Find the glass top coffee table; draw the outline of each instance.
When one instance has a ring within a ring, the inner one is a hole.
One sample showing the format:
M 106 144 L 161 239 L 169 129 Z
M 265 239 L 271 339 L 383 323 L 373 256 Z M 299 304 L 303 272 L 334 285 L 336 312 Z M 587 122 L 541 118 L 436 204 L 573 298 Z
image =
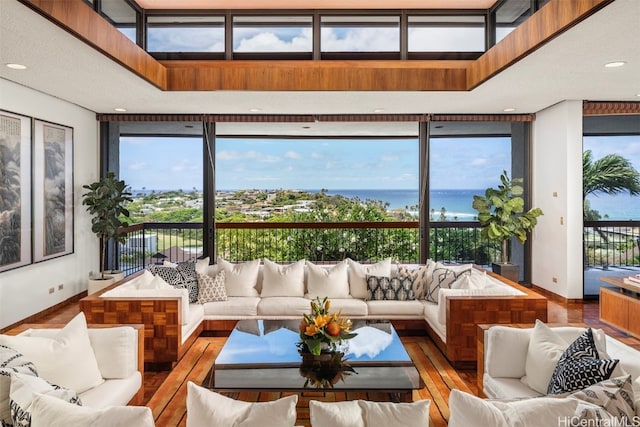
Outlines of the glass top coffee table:
M 359 335 L 347 341 L 341 350 L 344 356 L 321 362 L 303 361 L 296 344 L 299 340 L 298 326 L 301 320 L 243 320 L 238 322 L 219 354 L 203 383 L 205 387 L 221 392 L 260 391 L 290 391 L 301 392 L 313 390 L 320 391 L 363 391 L 388 393 L 394 401 L 412 401 L 412 391 L 425 387 L 422 379 L 390 322 L 376 322 L 354 321 L 353 331 Z M 346 359 L 346 364 L 340 363 L 340 359 Z

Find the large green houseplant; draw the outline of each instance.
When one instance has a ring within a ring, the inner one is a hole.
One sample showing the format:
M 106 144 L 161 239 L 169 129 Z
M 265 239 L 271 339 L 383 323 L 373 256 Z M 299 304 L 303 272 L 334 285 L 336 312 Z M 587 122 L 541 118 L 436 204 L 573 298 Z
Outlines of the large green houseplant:
M 500 177 L 501 184 L 497 188 L 488 188 L 483 196 L 474 195 L 472 207 L 478 211 L 478 220 L 482 226 L 481 235 L 488 239 L 502 244 L 502 264 L 510 264 L 510 257 L 508 244 L 512 237 L 516 238 L 523 245 L 527 239 L 527 233 L 531 232 L 537 223 L 537 218 L 544 214 L 540 208 L 533 208 L 524 213 L 524 200 L 522 196 L 524 192 L 522 185 L 523 178 L 510 178 L 505 170 Z
M 91 231 L 100 239 L 101 254 L 100 267 L 101 274 L 100 278 L 105 280 L 105 266 L 106 250 L 111 239 L 116 242 L 125 243 L 125 236 L 120 234 L 119 230 L 124 224 L 121 220 L 121 215 L 125 217 L 129 217 L 129 212 L 126 207 L 127 203 L 132 201 L 131 195 L 124 181 L 116 178 L 114 172 L 108 172 L 106 176 L 95 182 L 82 187 L 88 191 L 83 194 L 83 205 L 87 206 L 87 210 L 93 217 L 91 221 L 92 225 Z

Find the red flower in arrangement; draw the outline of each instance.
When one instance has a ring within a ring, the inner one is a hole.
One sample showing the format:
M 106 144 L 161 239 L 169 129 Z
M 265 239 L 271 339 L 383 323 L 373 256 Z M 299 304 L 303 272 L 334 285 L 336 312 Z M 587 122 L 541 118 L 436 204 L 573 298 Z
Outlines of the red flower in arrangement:
M 329 312 L 331 304 L 327 297 L 323 298 L 321 301 L 319 297 L 311 303 L 311 314 L 305 314 L 299 328 L 300 332 L 300 342 L 297 344 L 301 352 L 308 352 L 318 356 L 324 348 L 329 351 L 336 351 L 339 344 L 344 340 L 350 339 L 358 335 L 350 330 L 352 324 L 350 320 L 341 315 L 341 311 L 334 313 Z

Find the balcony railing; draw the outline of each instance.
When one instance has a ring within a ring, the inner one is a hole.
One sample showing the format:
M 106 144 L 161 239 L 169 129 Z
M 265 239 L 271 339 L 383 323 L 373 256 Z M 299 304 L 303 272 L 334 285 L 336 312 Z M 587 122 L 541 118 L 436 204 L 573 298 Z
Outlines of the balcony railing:
M 338 261 L 348 257 L 360 261 L 373 261 L 389 257 L 404 263 L 419 263 L 419 222 L 383 222 L 277 223 L 257 222 L 253 223 L 216 223 L 216 255 L 231 261 L 238 262 L 261 258 L 268 258 L 277 262 L 291 262 L 304 259 L 320 263 Z M 202 255 L 203 236 L 201 223 L 142 223 L 123 228 L 127 242 L 119 247 L 119 267 L 129 274 L 164 260 L 176 262 L 191 259 Z M 584 267 L 640 266 L 640 223 L 636 221 L 593 221 L 584 223 Z M 479 222 L 437 221 L 429 223 L 429 258 L 439 261 L 472 263 L 487 265 L 501 257 L 501 245 L 481 238 Z
M 584 235 L 583 239 L 584 247 L 584 260 L 585 268 L 590 267 L 600 267 L 605 269 L 610 266 L 627 267 L 640 267 L 640 221 L 585 221 L 584 226 Z

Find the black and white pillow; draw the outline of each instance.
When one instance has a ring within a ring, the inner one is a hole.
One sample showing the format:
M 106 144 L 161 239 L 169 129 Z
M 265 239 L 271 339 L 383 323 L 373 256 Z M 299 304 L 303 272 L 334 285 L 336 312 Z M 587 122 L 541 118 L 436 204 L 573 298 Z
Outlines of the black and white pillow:
M 454 282 L 466 275 L 471 275 L 472 264 L 468 264 L 456 266 L 447 266 L 438 262 L 436 262 L 428 283 L 425 290 L 425 299 L 434 303 L 438 303 L 438 296 L 440 289 L 449 289 Z
M 402 301 L 413 300 L 415 299 L 413 289 L 413 281 L 410 277 L 404 278 L 397 277 L 391 278 L 384 276 L 372 276 L 366 275 L 367 291 L 367 300 L 393 300 Z
M 434 268 L 436 263 L 431 260 L 427 260 L 426 264 L 419 267 L 414 267 L 398 264 L 397 277 L 402 279 L 409 278 L 413 281 L 413 290 L 415 299 L 420 299 L 424 298 L 428 285 L 431 281 Z
M 588 328 L 585 332 L 574 341 L 563 353 L 558 361 L 553 373 L 547 390 L 547 394 L 559 394 L 584 389 L 592 385 L 610 378 L 611 374 L 617 365 L 619 361 L 615 359 L 600 359 L 598 351 L 596 347 L 591 328 Z
M 169 266 L 150 265 L 148 268 L 152 274 L 160 276 L 165 282 L 177 289 L 187 289 L 189 294 L 189 302 L 194 303 L 198 301 L 198 284 L 195 261 L 178 262 L 175 267 Z
M 11 373 L 10 398 L 10 408 L 12 425 L 16 427 L 30 427 L 31 423 L 31 406 L 36 395 L 41 394 L 57 398 L 76 405 L 82 405 L 78 395 L 75 391 L 60 387 L 49 383 L 41 377 L 19 373 Z
M 10 399 L 9 397 L 12 373 L 21 373 L 27 375 L 37 376 L 38 374 L 35 365 L 23 355 L 15 350 L 4 345 L 0 345 L 0 426 L 7 426 L 12 425 L 10 407 Z
M 593 407 L 585 407 L 581 412 L 576 414 L 582 419 L 593 419 L 606 418 L 606 414 L 612 415 L 619 423 L 615 425 L 630 426 L 636 415 L 636 411 L 632 386 L 632 380 L 630 375 L 627 375 L 602 381 L 590 386 L 583 390 L 570 394 L 569 397 L 593 404 L 597 406 L 595 412 Z M 598 412 L 600 408 L 606 412 L 604 416 Z

